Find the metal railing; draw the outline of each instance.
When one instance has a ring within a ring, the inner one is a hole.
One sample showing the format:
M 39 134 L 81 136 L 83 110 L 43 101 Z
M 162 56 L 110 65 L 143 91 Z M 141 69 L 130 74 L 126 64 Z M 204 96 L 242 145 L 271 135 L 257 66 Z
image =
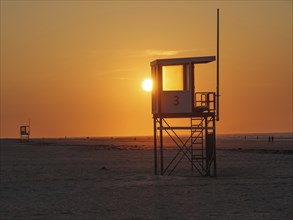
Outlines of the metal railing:
M 210 113 L 214 113 L 216 110 L 216 105 L 215 92 L 196 92 L 194 97 L 195 99 L 195 101 L 194 106 L 196 111 L 206 112 Z

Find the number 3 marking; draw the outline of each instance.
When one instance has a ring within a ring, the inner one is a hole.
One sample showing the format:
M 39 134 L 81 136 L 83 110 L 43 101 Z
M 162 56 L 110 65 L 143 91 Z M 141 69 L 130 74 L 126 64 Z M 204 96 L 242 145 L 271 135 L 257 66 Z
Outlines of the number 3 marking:
M 179 105 L 179 97 L 178 96 L 174 96 L 174 101 L 173 105 L 175 106 Z

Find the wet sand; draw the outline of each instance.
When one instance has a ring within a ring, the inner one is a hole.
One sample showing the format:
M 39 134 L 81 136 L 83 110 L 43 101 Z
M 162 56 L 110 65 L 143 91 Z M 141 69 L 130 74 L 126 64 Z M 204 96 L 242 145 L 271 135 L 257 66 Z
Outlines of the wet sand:
M 153 155 L 151 138 L 137 139 L 118 138 L 90 139 L 36 139 L 28 143 L 21 143 L 17 140 L 1 140 L 1 168 L 0 219 L 175 219 L 292 219 L 293 195 L 293 164 L 292 141 L 276 141 L 270 144 L 265 140 L 232 140 L 224 139 L 218 140 L 217 160 L 218 164 L 218 174 L 217 178 L 199 177 L 191 177 L 185 172 L 188 167 L 181 167 L 171 176 L 153 176 Z M 176 153 L 177 149 L 169 149 L 169 154 Z

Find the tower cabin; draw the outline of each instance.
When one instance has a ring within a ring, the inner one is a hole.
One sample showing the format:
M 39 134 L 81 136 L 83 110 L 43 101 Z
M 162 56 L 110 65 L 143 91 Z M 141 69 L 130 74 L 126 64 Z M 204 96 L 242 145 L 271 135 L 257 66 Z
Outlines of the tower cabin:
M 155 118 L 163 117 L 168 118 L 196 117 L 204 115 L 215 115 L 215 92 L 196 92 L 196 86 L 194 82 L 195 66 L 196 65 L 209 63 L 215 61 L 215 56 L 207 56 L 205 57 L 175 58 L 171 59 L 159 59 L 151 62 L 152 79 L 153 83 L 152 106 L 152 113 Z
M 211 91 L 209 92 L 197 91 L 197 86 L 195 80 L 195 66 L 209 63 L 216 60 L 216 56 L 206 56 L 204 57 L 176 58 L 168 59 L 159 59 L 151 62 L 151 68 L 153 85 L 152 98 L 152 111 L 154 122 L 154 169 L 156 175 L 159 167 L 162 175 L 171 175 L 183 158 L 186 158 L 191 165 L 191 170 L 196 171 L 203 176 L 216 176 L 216 143 L 215 139 L 216 103 L 216 93 Z M 164 160 L 164 134 L 168 134 L 174 142 L 175 146 L 178 146 L 178 152 L 170 162 L 166 164 Z M 190 118 L 190 123 L 183 126 L 173 126 L 168 122 L 168 118 Z M 177 130 L 183 130 L 191 132 L 189 138 L 185 141 L 179 137 Z

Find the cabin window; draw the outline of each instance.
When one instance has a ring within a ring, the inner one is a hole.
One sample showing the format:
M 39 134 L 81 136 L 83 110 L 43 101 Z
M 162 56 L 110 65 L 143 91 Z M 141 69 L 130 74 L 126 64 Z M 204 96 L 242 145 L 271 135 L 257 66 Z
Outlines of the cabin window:
M 183 91 L 184 89 L 184 66 L 182 65 L 174 65 L 170 66 L 163 66 L 162 73 L 162 79 L 163 87 L 163 91 Z

